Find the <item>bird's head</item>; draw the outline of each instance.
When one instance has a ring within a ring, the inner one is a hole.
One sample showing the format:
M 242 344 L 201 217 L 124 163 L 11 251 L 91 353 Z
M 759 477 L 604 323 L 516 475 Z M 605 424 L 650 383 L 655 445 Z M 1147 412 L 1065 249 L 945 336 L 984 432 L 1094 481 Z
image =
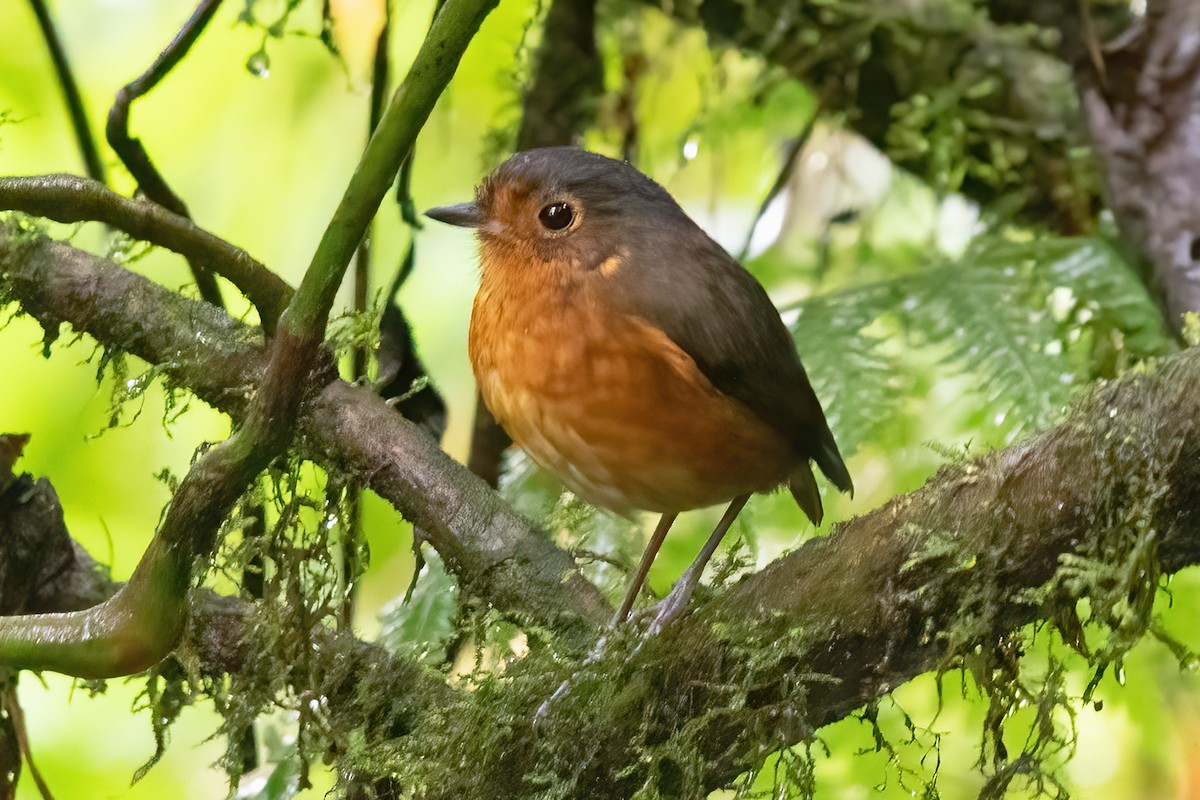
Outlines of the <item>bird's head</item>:
M 622 252 L 640 251 L 660 238 L 661 231 L 681 219 L 691 223 L 667 192 L 629 164 L 574 147 L 550 147 L 521 152 L 508 159 L 478 186 L 474 202 L 431 208 L 425 215 L 449 224 L 476 229 L 484 250 L 483 269 L 487 272 L 493 259 L 514 260 L 521 265 L 535 261 L 578 272 L 601 269 Z

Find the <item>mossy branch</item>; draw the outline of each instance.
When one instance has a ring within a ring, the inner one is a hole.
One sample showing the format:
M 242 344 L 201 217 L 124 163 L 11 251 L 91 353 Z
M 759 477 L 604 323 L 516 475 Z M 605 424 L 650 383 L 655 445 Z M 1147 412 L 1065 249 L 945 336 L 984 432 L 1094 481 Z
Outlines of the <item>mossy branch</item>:
M 496 0 L 450 0 L 439 14 L 402 87 L 397 92 L 367 150 L 301 284 L 280 319 L 279 328 L 269 344 L 261 382 L 237 431 L 194 463 L 176 490 L 160 527 L 130 579 L 112 598 L 93 608 L 62 614 L 15 616 L 0 619 L 0 663 L 14 668 L 47 669 L 83 677 L 106 677 L 134 673 L 155 664 L 173 649 L 184 627 L 187 591 L 196 561 L 211 558 L 221 524 L 255 476 L 290 444 L 302 399 L 315 387 L 328 384 L 335 373 L 322 348 L 326 321 L 343 274 L 382 197 L 478 27 Z
M 273 335 L 277 319 L 295 292 L 288 284 L 244 251 L 196 225 L 190 218 L 178 214 L 155 202 L 120 195 L 97 182 L 66 173 L 37 176 L 0 178 L 0 209 L 18 211 L 63 223 L 102 222 L 135 238 L 170 250 L 231 281 L 256 306 L 265 332 Z
M 698 603 L 694 612 L 657 638 L 642 643 L 631 629 L 612 639 L 604 656 L 583 664 L 557 648 L 541 649 L 510 665 L 494 691 L 436 690 L 436 700 L 406 704 L 405 721 L 373 750 L 403 785 L 429 786 L 428 797 L 518 796 L 552 789 L 560 797 L 627 797 L 648 784 L 667 796 L 694 796 L 730 782 L 772 750 L 801 740 L 922 672 L 980 661 L 1023 624 L 1049 620 L 1100 669 L 1146 630 L 1159 575 L 1200 562 L 1200 352 L 1192 349 L 1097 388 L 1062 424 L 1025 443 L 944 468 L 921 489 L 897 498 Z M 300 427 L 332 466 L 361 472 L 442 539 L 435 542 L 460 574 L 501 602 L 522 603 L 530 621 L 556 619 L 520 597 L 550 588 L 563 573 L 540 562 L 539 534 L 527 526 L 508 527 L 512 512 L 463 468 L 450 464 L 427 437 L 364 391 L 333 381 L 303 408 Z M 77 296 L 84 288 L 124 281 L 116 291 L 164 302 L 145 316 L 171 316 L 199 303 L 180 299 L 123 270 L 62 244 L 38 240 L 0 247 L 0 269 L 8 293 L 45 316 L 93 305 Z M 209 646 L 236 670 L 245 626 L 209 615 Z M 1114 633 L 1089 653 L 1074 615 L 1080 597 L 1089 597 L 1093 622 Z M 209 396 L 221 397 L 198 359 L 175 371 Z M 574 687 L 533 730 L 534 712 L 568 674 Z M 408 662 L 384 660 L 375 673 L 414 679 Z M 227 343 L 234 357 L 261 364 L 260 347 Z M 104 326 L 81 311 L 76 326 L 103 335 Z M 343 696 L 363 701 L 350 687 L 370 671 L 344 678 Z M 457 766 L 465 747 L 476 756 L 468 774 Z M 162 337 L 148 329 L 145 340 L 130 338 L 135 351 Z M 200 328 L 204 335 L 230 337 L 230 330 Z M 470 571 L 489 557 L 491 570 Z M 369 694 L 387 696 L 378 681 Z M 123 310 L 139 317 L 140 305 Z
M 496 607 L 529 623 L 555 629 L 583 648 L 595 625 L 612 613 L 607 601 L 580 573 L 569 556 L 460 465 L 447 456 L 426 432 L 406 420 L 365 387 L 352 387 L 329 376 L 327 383 L 314 388 L 299 418 L 298 441 L 304 442 L 309 456 L 330 467 L 356 476 L 427 534 L 463 586 Z M 262 380 L 266 356 L 259 332 L 212 307 L 181 296 L 115 264 L 67 245 L 9 227 L 0 225 L 0 296 L 17 302 L 53 336 L 63 321 L 103 342 L 161 366 L 169 379 L 240 422 L 246 418 L 250 393 Z

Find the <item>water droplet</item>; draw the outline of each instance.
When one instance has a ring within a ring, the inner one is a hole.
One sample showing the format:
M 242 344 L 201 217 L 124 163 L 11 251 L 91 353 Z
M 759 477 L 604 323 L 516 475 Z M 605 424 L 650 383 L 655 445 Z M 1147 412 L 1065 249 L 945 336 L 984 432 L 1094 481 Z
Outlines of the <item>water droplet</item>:
M 261 48 L 248 58 L 245 65 L 247 70 L 256 77 L 266 79 L 270 73 L 270 60 L 265 48 Z

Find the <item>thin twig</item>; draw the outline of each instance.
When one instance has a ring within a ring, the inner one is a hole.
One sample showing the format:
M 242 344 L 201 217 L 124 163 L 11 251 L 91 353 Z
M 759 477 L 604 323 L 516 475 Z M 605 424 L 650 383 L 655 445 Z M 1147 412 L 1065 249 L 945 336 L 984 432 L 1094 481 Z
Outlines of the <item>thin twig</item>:
M 11 719 L 18 742 L 19 749 L 31 776 L 43 800 L 54 800 L 54 796 L 34 760 L 28 737 L 28 728 L 25 715 L 16 691 L 16 686 L 10 682 L 3 690 L 3 708 Z
M 385 4 L 385 19 L 375 43 L 371 89 L 368 116 L 368 138 L 374 134 L 382 115 L 390 77 L 389 52 L 388 43 L 390 34 L 391 4 L 389 0 Z M 367 310 L 372 250 L 372 224 L 359 244 L 355 257 L 353 277 L 354 311 L 361 314 Z M 365 347 L 356 347 L 353 356 L 352 378 L 357 380 L 366 376 L 368 351 Z
M 102 222 L 137 239 L 166 248 L 225 277 L 249 298 L 258 311 L 263 329 L 273 335 L 276 320 L 292 296 L 293 290 L 289 285 L 244 251 L 196 225 L 190 220 L 147 200 L 127 198 L 94 181 L 71 175 L 45 175 L 19 178 L 0 178 L 0 210 L 14 210 L 64 223 L 87 221 Z
M 810 140 L 816 123 L 820 116 L 819 107 L 814 112 L 799 135 L 790 143 L 782 165 L 772 185 L 762 200 L 748 229 L 743 245 L 738 254 L 738 260 L 744 262 L 749 254 L 755 232 L 770 206 L 788 184 L 799 161 L 799 157 Z
M 87 116 L 85 105 L 72 71 L 62 41 L 44 0 L 29 0 L 53 62 L 54 68 L 66 102 L 76 140 L 88 174 L 91 178 L 102 183 L 107 181 L 106 170 L 99 153 Z
M 342 629 L 349 629 L 352 623 L 354 607 L 357 595 L 357 584 L 352 580 L 356 569 L 355 558 L 359 542 L 363 540 L 361 489 L 357 484 L 347 488 L 351 496 L 348 501 L 352 513 L 345 524 L 346 541 L 341 548 L 341 569 L 347 583 L 347 590 L 338 621 Z M 375 43 L 370 99 L 368 113 L 368 139 L 376 131 L 384 109 L 390 77 L 389 41 L 392 11 L 391 0 L 384 0 L 385 17 Z M 362 315 L 367 309 L 372 257 L 372 239 L 374 223 L 372 223 L 356 250 L 353 274 L 354 312 Z M 352 355 L 352 379 L 356 381 L 366 378 L 369 352 L 366 345 L 355 346 Z
M 201 0 L 194 13 L 170 43 L 143 74 L 119 90 L 109 113 L 106 129 L 107 140 L 136 181 L 141 192 L 149 199 L 181 216 L 191 218 L 185 203 L 170 187 L 154 165 L 141 141 L 129 136 L 129 114 L 131 104 L 154 88 L 184 57 L 201 34 L 219 7 L 222 0 Z M 223 301 L 214 275 L 203 264 L 188 261 L 202 298 L 215 306 L 223 306 Z

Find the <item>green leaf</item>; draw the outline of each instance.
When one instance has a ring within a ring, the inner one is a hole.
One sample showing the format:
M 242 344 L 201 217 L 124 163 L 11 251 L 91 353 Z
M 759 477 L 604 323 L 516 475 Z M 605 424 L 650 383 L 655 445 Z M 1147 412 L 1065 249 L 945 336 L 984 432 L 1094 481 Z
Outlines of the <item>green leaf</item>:
M 1094 378 L 1115 374 L 1127 360 L 1165 353 L 1175 348 L 1158 309 L 1141 281 L 1108 243 L 1100 238 L 1048 238 L 1020 241 L 991 236 L 979 238 L 962 258 L 812 298 L 794 305 L 796 317 L 789 321 L 805 364 L 841 448 L 847 456 L 865 443 L 879 443 L 899 425 L 915 387 L 966 374 L 977 376 L 982 401 L 973 412 L 987 417 L 982 424 L 999 429 L 1009 439 L 1020 433 L 1046 427 L 1057 421 L 1074 391 Z M 930 354 L 937 366 L 931 375 L 927 366 Z
M 300 763 L 293 750 L 290 757 L 286 757 L 274 764 L 269 774 L 261 784 L 252 778 L 244 781 L 244 785 L 237 795 L 238 800 L 290 800 L 299 794 L 300 774 Z
M 402 598 L 395 600 L 383 609 L 380 616 L 382 627 L 378 642 L 393 654 L 414 656 L 419 659 L 441 662 L 446 643 L 455 633 L 454 621 L 457 614 L 458 589 L 436 552 L 427 548 L 425 564 L 422 568 L 413 591 L 406 601 Z

